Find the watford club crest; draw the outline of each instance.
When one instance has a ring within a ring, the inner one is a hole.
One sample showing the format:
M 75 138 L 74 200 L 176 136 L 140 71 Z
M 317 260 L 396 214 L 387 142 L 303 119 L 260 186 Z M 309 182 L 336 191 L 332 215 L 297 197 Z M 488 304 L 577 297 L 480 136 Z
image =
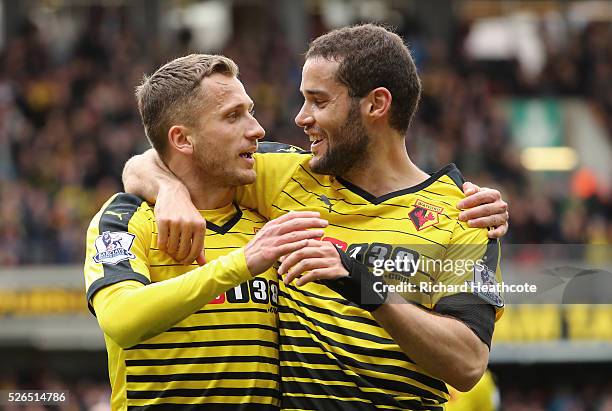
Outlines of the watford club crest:
M 410 211 L 408 215 L 410 219 L 418 231 L 434 225 L 439 222 L 439 214 L 443 212 L 443 208 L 438 206 L 431 205 L 419 199 L 417 199 L 414 205 L 414 209 Z

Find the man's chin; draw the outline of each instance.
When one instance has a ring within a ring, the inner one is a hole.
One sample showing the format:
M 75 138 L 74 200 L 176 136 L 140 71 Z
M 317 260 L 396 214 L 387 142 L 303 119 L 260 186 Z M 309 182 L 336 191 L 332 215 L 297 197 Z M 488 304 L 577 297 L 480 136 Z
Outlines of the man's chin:
M 256 174 L 255 170 L 251 170 L 245 171 L 238 173 L 237 177 L 238 185 L 246 185 L 254 183 L 256 180 Z
M 318 174 L 325 174 L 330 175 L 334 173 L 325 165 L 325 157 L 321 156 L 322 155 L 318 155 L 312 157 L 309 162 L 309 166 L 312 171 Z

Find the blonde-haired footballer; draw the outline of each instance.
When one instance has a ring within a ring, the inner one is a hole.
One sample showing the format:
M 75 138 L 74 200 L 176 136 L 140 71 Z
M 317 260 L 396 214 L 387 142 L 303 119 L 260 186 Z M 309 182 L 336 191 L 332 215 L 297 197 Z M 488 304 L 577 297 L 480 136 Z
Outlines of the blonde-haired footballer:
M 135 410 L 278 410 L 280 401 L 278 358 L 278 285 L 276 271 L 271 268 L 278 258 L 305 245 L 307 239 L 320 237 L 327 223 L 314 212 L 291 213 L 268 223 L 258 214 L 233 202 L 236 186 L 253 182 L 255 178 L 252 155 L 265 132 L 251 113 L 253 104 L 237 77 L 237 67 L 229 58 L 197 54 L 173 60 L 145 79 L 136 93 L 147 136 L 170 171 L 185 183 L 186 191 L 207 221 L 207 265 L 179 265 L 159 249 L 156 216 L 151 204 L 132 194 L 120 193 L 111 197 L 92 220 L 87 233 L 87 251 L 84 269 L 88 302 L 103 331 L 108 353 L 109 376 L 112 389 L 111 408 L 118 411 Z
M 279 293 L 280 356 L 282 410 L 441 410 L 449 397 L 447 383 L 461 390 L 469 390 L 485 371 L 494 324 L 502 312 L 503 300 L 497 292 L 464 292 L 460 286 L 471 284 L 496 285 L 500 280 L 498 267 L 499 249 L 497 242 L 488 240 L 487 229 L 471 227 L 460 219 L 463 177 L 452 163 L 429 176 L 411 162 L 403 141 L 420 96 L 420 81 L 408 50 L 398 36 L 379 26 L 367 24 L 333 31 L 315 40 L 308 51 L 302 75 L 301 89 L 305 102 L 295 121 L 310 138 L 312 153 L 300 153 L 297 149 L 280 146 L 274 152 L 255 154 L 256 182 L 236 191 L 240 204 L 256 208 L 266 218 L 280 217 L 291 210 L 317 210 L 329 223 L 322 241 L 309 240 L 307 246 L 284 257 L 278 273 L 285 275 Z M 158 206 L 188 213 L 187 219 L 197 221 L 186 197 L 168 197 L 167 191 L 181 186 L 160 170 L 150 172 L 155 155 L 147 153 L 129 163 L 123 178 L 127 189 L 154 200 L 159 190 Z M 374 276 L 370 270 L 377 260 L 393 261 L 398 259 L 424 262 L 442 260 L 453 262 L 459 268 L 459 261 L 479 262 L 468 268 L 453 269 L 419 265 L 417 271 L 387 270 L 383 276 Z M 166 250 L 181 259 L 194 260 L 199 247 L 179 247 L 176 242 L 195 244 L 196 235 L 167 225 Z M 495 215 L 505 232 L 506 204 L 493 196 L 481 216 Z M 455 288 L 393 292 L 388 287 L 405 283 L 456 286 Z M 173 222 L 170 211 L 163 214 Z

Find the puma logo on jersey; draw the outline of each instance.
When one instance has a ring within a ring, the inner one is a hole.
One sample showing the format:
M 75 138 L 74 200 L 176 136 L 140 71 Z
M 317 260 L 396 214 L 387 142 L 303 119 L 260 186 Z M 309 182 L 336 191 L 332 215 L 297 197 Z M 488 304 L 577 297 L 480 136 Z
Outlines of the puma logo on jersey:
M 324 195 L 319 195 L 317 198 L 318 200 L 322 202 L 329 207 L 329 210 L 327 210 L 331 213 L 333 205 L 328 197 Z
M 106 211 L 105 214 L 112 215 L 116 216 L 121 222 L 122 220 L 122 215 L 126 214 L 128 213 L 119 213 L 111 211 Z

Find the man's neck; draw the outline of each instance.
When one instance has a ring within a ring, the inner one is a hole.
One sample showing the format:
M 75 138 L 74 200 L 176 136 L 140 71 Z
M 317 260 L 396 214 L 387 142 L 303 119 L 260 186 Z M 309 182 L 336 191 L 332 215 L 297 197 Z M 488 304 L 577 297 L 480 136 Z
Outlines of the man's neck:
M 183 180 L 190 194 L 192 201 L 198 210 L 211 210 L 223 207 L 231 203 L 235 197 L 235 193 L 236 189 L 233 187 L 222 187 L 212 184 L 203 184 L 196 181 L 190 182 Z
M 211 210 L 223 207 L 231 203 L 235 196 L 236 188 L 229 186 L 222 186 L 214 182 L 214 177 L 207 178 L 200 173 L 192 166 L 185 166 L 186 162 L 183 161 L 169 164 L 169 167 L 172 171 L 181 181 L 186 187 L 194 204 L 198 210 Z
M 368 153 L 369 157 L 365 163 L 357 166 L 341 177 L 377 197 L 416 185 L 426 180 L 430 176 L 418 168 L 410 159 L 406 150 L 404 139 L 395 134 L 383 136 L 372 141 L 372 147 Z

